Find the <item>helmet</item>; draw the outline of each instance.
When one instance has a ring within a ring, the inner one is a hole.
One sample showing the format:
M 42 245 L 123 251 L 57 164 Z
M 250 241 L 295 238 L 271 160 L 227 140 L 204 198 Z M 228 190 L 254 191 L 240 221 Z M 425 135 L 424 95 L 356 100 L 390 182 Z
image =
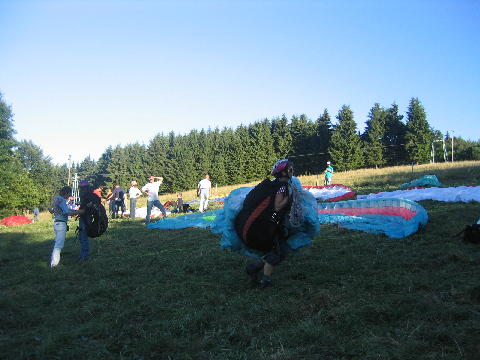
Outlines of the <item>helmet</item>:
M 89 182 L 86 180 L 81 180 L 78 185 L 80 187 L 84 187 L 89 186 Z
M 273 167 L 272 172 L 271 170 L 271 175 L 275 175 L 281 172 L 287 168 L 289 163 L 288 159 L 282 159 L 278 161 L 277 161 Z

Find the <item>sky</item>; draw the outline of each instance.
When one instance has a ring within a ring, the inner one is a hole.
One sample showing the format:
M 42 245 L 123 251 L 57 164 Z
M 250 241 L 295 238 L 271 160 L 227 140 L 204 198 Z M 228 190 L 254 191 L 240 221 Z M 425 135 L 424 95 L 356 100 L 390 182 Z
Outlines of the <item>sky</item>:
M 470 140 L 480 140 L 480 124 L 478 110 L 480 102 L 480 0 L 317 0 L 222 0 L 173 1 L 121 0 L 0 0 L 0 91 L 14 112 L 14 126 L 17 140 L 30 140 L 57 164 L 67 163 L 69 154 L 76 163 L 87 157 L 97 160 L 107 147 L 134 143 L 147 144 L 156 134 L 186 134 L 195 129 L 234 128 L 268 118 L 305 114 L 313 121 L 327 109 L 333 121 L 343 104 L 351 107 L 360 132 L 364 130 L 369 111 L 376 102 L 386 108 L 398 103 L 400 114 L 405 115 L 411 98 L 418 98 L 426 110 L 428 122 L 434 129 Z

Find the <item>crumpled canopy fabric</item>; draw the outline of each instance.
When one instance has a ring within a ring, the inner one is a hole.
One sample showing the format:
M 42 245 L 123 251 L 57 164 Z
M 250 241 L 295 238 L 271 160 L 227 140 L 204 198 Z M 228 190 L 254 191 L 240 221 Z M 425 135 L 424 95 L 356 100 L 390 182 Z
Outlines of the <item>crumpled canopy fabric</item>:
M 229 249 L 247 256 L 258 257 L 259 254 L 246 247 L 238 236 L 235 230 L 235 219 L 242 208 L 244 199 L 253 187 L 243 187 L 232 191 L 225 201 L 223 210 L 217 216 L 211 227 L 213 233 L 221 234 L 220 244 L 221 248 Z M 302 223 L 299 227 L 294 227 L 289 220 L 289 214 L 286 214 L 285 226 L 287 227 L 292 235 L 288 238 L 287 242 L 290 248 L 294 250 L 311 244 L 314 236 L 320 231 L 320 225 L 317 218 L 317 202 L 314 196 L 303 188 L 299 179 L 295 177 L 292 177 L 289 185 L 295 188 L 303 216 Z
M 457 187 L 449 187 L 445 188 L 433 187 L 421 189 L 399 190 L 388 192 L 373 193 L 368 195 L 358 195 L 357 198 L 360 199 L 394 198 L 401 198 L 414 201 L 431 200 L 450 202 L 468 202 L 475 201 L 480 202 L 480 186 L 459 186 Z
M 15 226 L 32 223 L 32 220 L 28 219 L 27 217 L 21 216 L 10 216 L 0 220 L 0 224 L 6 226 Z

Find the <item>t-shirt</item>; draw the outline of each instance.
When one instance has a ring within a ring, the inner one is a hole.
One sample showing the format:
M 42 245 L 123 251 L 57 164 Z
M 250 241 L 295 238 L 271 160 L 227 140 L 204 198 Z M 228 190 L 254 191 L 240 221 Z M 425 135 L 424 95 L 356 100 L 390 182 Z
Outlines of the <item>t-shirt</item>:
M 198 186 L 200 189 L 201 190 L 209 190 L 211 187 L 211 183 L 208 179 L 204 179 L 199 182 Z
M 159 188 L 162 182 L 160 181 L 156 181 L 158 182 L 148 183 L 142 187 L 142 191 L 147 192 L 147 199 L 148 201 L 152 201 L 159 200 L 158 191 L 159 193 Z
M 53 203 L 54 213 L 54 221 L 60 221 L 67 222 L 68 220 L 68 215 L 69 209 L 67 206 L 66 200 L 62 197 L 57 195 L 54 199 Z
M 141 195 L 141 191 L 136 187 L 131 187 L 129 190 L 129 197 L 130 199 L 134 199 Z
M 333 174 L 334 169 L 333 168 L 330 164 L 328 167 L 327 165 L 325 176 L 327 178 L 331 178 Z

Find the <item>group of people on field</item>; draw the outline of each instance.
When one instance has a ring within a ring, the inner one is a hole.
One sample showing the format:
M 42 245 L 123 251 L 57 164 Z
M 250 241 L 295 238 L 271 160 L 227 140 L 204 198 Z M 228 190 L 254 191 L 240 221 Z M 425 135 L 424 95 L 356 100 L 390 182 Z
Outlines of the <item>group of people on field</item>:
M 246 266 L 245 270 L 253 284 L 265 288 L 272 285 L 271 278 L 274 268 L 284 260 L 289 250 L 287 242 L 289 235 L 285 221 L 294 222 L 293 217 L 302 218 L 302 214 L 293 214 L 301 207 L 296 204 L 297 197 L 292 179 L 294 171 L 293 163 L 287 159 L 282 159 L 276 163 L 270 173 L 275 180 L 266 179 L 247 194 L 241 210 L 235 217 L 232 226 L 242 243 L 248 248 L 261 253 L 260 257 Z M 90 194 L 100 201 L 101 192 L 95 191 L 90 187 L 87 181 L 83 180 L 79 182 L 80 200 L 80 207 L 76 211 L 67 207 L 67 200 L 71 195 L 72 189 L 67 186 L 62 188 L 53 202 L 55 241 L 50 264 L 53 268 L 58 265 L 68 228 L 68 216 L 79 216 L 80 259 L 85 260 L 89 257 L 89 241 L 86 230 L 89 221 L 85 216 L 85 211 L 88 201 L 92 201 Z M 136 181 L 132 181 L 128 194 L 130 201 L 130 216 L 134 218 L 137 198 L 143 194 L 147 194 L 147 213 L 145 221 L 149 225 L 152 208 L 157 207 L 162 212 L 164 219 L 167 215 L 165 209 L 159 199 L 158 191 L 163 181 L 163 177 L 149 176 L 149 182 L 139 189 Z M 208 175 L 198 183 L 197 194 L 200 198 L 200 213 L 206 210 L 211 187 L 211 183 Z M 122 205 L 117 199 L 124 201 L 125 192 L 118 184 L 111 191 L 107 196 L 107 200 L 117 202 L 113 211 L 123 210 Z M 327 162 L 324 184 L 330 185 L 333 173 L 331 163 Z M 181 201 L 181 192 L 178 197 Z
M 69 230 L 68 221 L 69 216 L 75 216 L 79 218 L 78 235 L 81 244 L 80 259 L 85 261 L 89 256 L 89 239 L 87 233 L 88 220 L 85 210 L 88 204 L 93 200 L 99 204 L 102 204 L 102 187 L 92 188 L 87 180 L 83 180 L 79 182 L 80 206 L 72 206 L 72 187 L 66 186 L 61 188 L 58 195 L 54 199 L 50 210 L 54 217 L 53 225 L 55 234 L 55 239 L 50 262 L 50 267 L 55 267 L 59 264 L 61 252 L 64 246 L 67 232 Z M 164 177 L 150 176 L 149 181 L 139 190 L 137 181 L 132 181 L 128 193 L 130 204 L 130 218 L 135 218 L 136 207 L 137 199 L 144 193 L 147 197 L 147 212 L 145 220 L 146 224 L 149 224 L 153 207 L 157 207 L 161 212 L 164 218 L 168 217 L 166 211 L 159 199 L 159 190 Z M 125 201 L 125 190 L 117 183 L 107 194 L 105 200 L 112 219 L 119 218 L 119 211 L 121 211 L 121 218 L 126 210 Z M 210 195 L 211 184 L 208 173 L 204 179 L 199 182 L 197 192 L 200 197 L 200 206 L 199 211 L 204 212 L 208 205 L 208 199 Z M 35 214 L 35 220 L 38 219 L 38 210 Z M 180 192 L 179 198 L 183 205 Z

